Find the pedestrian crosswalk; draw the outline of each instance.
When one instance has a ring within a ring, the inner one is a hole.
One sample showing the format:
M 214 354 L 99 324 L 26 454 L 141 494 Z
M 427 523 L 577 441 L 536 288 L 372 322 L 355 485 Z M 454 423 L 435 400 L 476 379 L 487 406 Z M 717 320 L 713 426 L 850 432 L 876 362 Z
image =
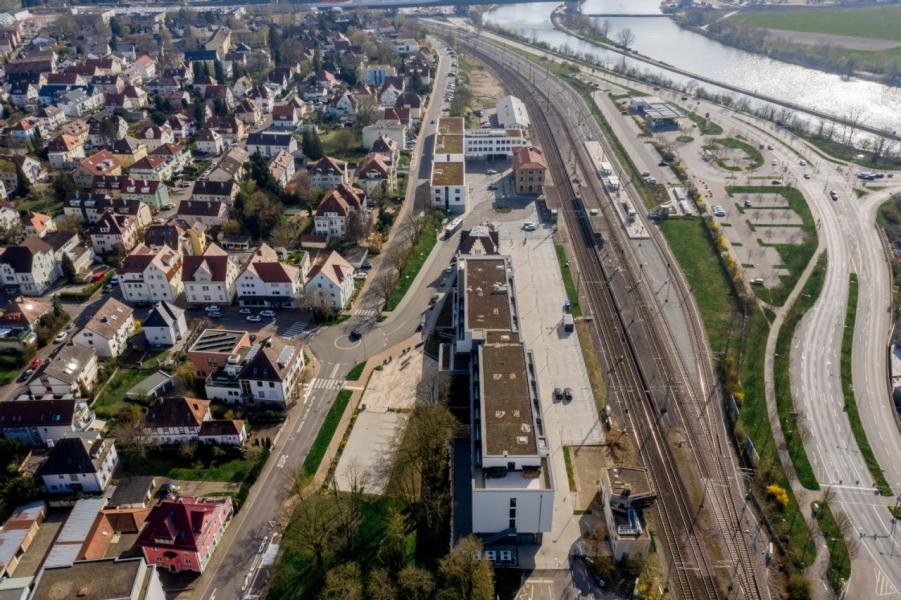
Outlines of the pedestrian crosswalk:
M 281 337 L 288 338 L 292 338 L 304 332 L 305 328 L 305 324 L 301 322 L 295 322 L 287 328 L 282 332 L 280 333 Z
M 353 315 L 360 316 L 367 316 L 371 317 L 380 315 L 382 311 L 375 309 L 357 309 L 353 311 Z
M 312 389 L 340 390 L 344 384 L 344 379 L 316 378 L 311 382 L 310 387 Z

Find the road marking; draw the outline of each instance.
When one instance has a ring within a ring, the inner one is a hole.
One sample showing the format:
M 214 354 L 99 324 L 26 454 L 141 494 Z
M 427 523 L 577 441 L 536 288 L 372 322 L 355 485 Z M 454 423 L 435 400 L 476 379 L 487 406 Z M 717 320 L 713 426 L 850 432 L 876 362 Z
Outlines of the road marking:
M 288 454 L 282 454 L 278 461 L 277 466 L 279 468 L 283 468 L 285 465 L 288 458 Z
M 897 594 L 898 590 L 886 576 L 882 570 L 877 567 L 875 590 L 877 596 L 888 596 Z
M 310 389 L 316 389 L 339 390 L 344 386 L 344 379 L 320 378 L 315 378 L 310 385 Z
M 352 314 L 358 316 L 379 316 L 381 313 L 381 311 L 377 309 L 355 309 Z
M 337 374 L 337 373 L 340 368 L 340 363 L 336 363 L 334 366 L 330 375 L 330 378 L 334 379 Z

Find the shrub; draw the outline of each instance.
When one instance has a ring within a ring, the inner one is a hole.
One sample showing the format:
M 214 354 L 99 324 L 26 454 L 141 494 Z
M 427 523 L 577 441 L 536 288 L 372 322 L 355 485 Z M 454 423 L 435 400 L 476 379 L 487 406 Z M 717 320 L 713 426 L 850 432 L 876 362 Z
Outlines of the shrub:
M 777 503 L 784 509 L 788 506 L 789 500 L 788 494 L 785 488 L 777 484 L 773 483 L 766 487 L 767 494 Z

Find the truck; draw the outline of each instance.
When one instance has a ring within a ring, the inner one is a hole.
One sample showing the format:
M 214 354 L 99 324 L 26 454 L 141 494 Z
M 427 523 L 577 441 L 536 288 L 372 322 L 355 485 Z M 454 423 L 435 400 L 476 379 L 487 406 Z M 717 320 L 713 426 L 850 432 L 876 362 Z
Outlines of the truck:
M 445 239 L 449 239 L 456 231 L 462 225 L 463 219 L 462 217 L 457 217 L 450 222 L 444 229 L 444 235 Z
M 570 313 L 564 313 L 563 317 L 563 321 L 564 331 L 568 332 L 572 332 L 574 329 L 574 316 Z

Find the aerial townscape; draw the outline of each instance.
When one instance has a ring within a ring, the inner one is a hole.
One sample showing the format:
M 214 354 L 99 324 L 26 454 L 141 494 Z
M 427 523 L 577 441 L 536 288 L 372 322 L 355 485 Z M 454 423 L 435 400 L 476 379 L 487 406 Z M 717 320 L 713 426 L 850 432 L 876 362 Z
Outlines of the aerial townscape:
M 901 148 L 901 3 L 846 0 L 597 0 L 468 4 L 453 0 L 393 0 L 112 2 L 0 0 L 0 460 L 0 600 L 670 600 L 901 600 Z

